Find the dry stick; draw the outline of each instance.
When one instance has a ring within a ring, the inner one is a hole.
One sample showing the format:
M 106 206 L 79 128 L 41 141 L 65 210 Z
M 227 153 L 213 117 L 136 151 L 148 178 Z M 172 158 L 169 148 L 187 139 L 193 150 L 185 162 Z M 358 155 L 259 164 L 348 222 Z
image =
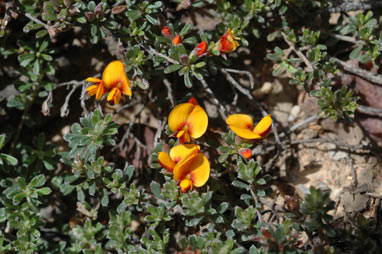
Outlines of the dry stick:
M 167 89 L 168 93 L 168 97 L 170 101 L 172 108 L 175 107 L 175 100 L 171 86 L 171 84 L 166 77 L 165 79 L 164 77 L 163 82 L 165 85 Z
M 366 114 L 371 115 L 382 117 L 382 109 L 375 108 L 373 107 L 369 107 L 361 105 L 358 105 L 356 109 L 358 112 Z
M 227 69 L 223 68 L 222 67 L 221 71 L 226 77 L 226 78 L 230 83 L 231 84 L 241 93 L 247 97 L 251 100 L 253 100 L 253 96 L 251 94 L 249 90 L 241 86 L 240 85 L 228 72 Z
M 155 134 L 154 138 L 154 142 L 153 147 L 155 147 L 159 142 L 161 135 L 163 129 L 167 120 L 167 119 L 166 117 L 163 121 L 159 121 L 159 125 L 160 125 Z
M 135 121 L 138 115 L 140 115 L 143 110 L 145 107 L 145 105 L 143 104 L 141 104 L 140 107 L 134 115 L 132 120 L 130 122 L 128 128 L 122 138 L 119 144 L 112 149 L 113 150 L 115 150 L 117 146 L 120 150 L 123 150 L 123 146 L 125 142 L 125 141 L 129 136 L 130 132 L 132 128 L 135 123 Z
M 181 64 L 178 61 L 169 57 L 164 54 L 161 53 L 150 47 L 147 49 L 146 47 L 145 50 L 151 55 L 156 55 L 165 59 L 169 62 L 175 64 Z
M 203 77 L 200 79 L 199 80 L 201 83 L 206 92 L 211 96 L 211 100 L 213 104 L 219 108 L 219 112 L 222 118 L 225 119 L 227 118 L 226 110 L 223 106 L 219 101 L 215 95 L 209 87 L 207 83 Z
M 377 1 L 373 0 L 372 1 L 356 2 L 345 2 L 338 6 L 330 8 L 326 8 L 319 11 L 321 12 L 336 13 L 340 13 L 352 11 L 363 10 L 373 9 L 382 7 L 382 3 L 381 1 Z
M 49 28 L 49 26 L 38 19 L 34 17 L 29 13 L 25 13 L 24 15 L 28 18 L 36 23 L 44 26 L 44 28 L 48 30 Z
M 83 84 L 80 98 L 80 103 L 81 107 L 83 110 L 83 114 L 84 116 L 88 116 L 89 112 L 86 107 L 85 103 L 86 93 L 86 86 L 84 85 Z
M 223 71 L 234 73 L 246 75 L 248 76 L 250 83 L 250 88 L 253 89 L 254 89 L 255 80 L 254 80 L 253 76 L 249 71 L 245 70 L 239 70 L 227 68 L 222 68 Z
M 306 57 L 302 52 L 296 49 L 293 43 L 289 41 L 285 33 L 282 32 L 283 37 L 285 41 L 294 52 L 303 60 L 307 67 L 308 67 L 309 71 L 313 71 L 315 69 Z
M 356 67 L 351 65 L 337 58 L 333 58 L 337 64 L 339 64 L 344 70 L 348 72 L 359 76 L 364 78 L 369 81 L 378 85 L 382 86 L 382 76 L 380 75 L 374 75 L 374 74 L 370 72 Z
M 71 90 L 68 94 L 65 99 L 65 101 L 60 110 L 60 115 L 61 117 L 65 117 L 68 116 L 69 112 L 69 105 L 68 105 L 70 98 L 74 92 L 81 84 L 77 84 L 73 86 Z
M 139 101 L 137 100 L 135 101 L 133 101 L 129 103 L 124 105 L 116 110 L 115 112 L 118 113 L 123 110 L 135 105 L 139 103 Z
M 365 42 L 360 40 L 358 40 L 354 37 L 342 35 L 336 34 L 334 34 L 333 37 L 339 40 L 348 42 L 353 43 L 358 45 L 361 44 L 365 44 Z

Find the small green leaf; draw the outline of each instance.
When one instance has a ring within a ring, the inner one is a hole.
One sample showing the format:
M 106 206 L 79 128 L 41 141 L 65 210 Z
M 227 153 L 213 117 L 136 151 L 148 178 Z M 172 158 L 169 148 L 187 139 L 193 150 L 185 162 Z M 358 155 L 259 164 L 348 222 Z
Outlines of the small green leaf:
M 157 182 L 153 181 L 152 181 L 150 185 L 151 190 L 152 192 L 156 197 L 161 199 L 162 195 L 161 194 L 161 190 L 160 186 Z
M 37 38 L 35 39 L 41 38 L 47 35 L 48 34 L 47 30 L 43 29 L 43 30 L 38 31 L 35 36 Z
M 189 73 L 185 73 L 184 76 L 184 81 L 185 85 L 187 88 L 191 88 L 193 86 L 192 83 Z
M 38 194 L 43 195 L 48 195 L 52 192 L 50 188 L 49 187 L 45 187 L 43 188 L 37 189 Z
M 171 65 L 164 69 L 164 73 L 167 74 L 174 72 L 182 68 L 183 66 L 179 64 L 174 64 L 172 65 Z

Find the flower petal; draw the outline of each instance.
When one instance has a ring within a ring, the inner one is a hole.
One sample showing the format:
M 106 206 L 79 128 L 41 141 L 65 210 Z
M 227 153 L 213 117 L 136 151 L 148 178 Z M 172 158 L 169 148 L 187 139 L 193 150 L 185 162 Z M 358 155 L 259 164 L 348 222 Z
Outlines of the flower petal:
M 190 103 L 183 103 L 178 105 L 170 112 L 168 120 L 169 127 L 173 132 L 177 132 L 181 130 L 187 122 L 187 120 L 192 111 L 194 107 L 195 106 Z
M 272 125 L 272 121 L 271 114 L 269 114 L 261 119 L 261 120 L 256 126 L 253 130 L 253 132 L 263 137 L 267 135 L 271 129 Z
M 159 152 L 158 155 L 158 160 L 160 165 L 164 168 L 171 172 L 172 172 L 175 166 L 175 163 L 171 158 L 169 154 L 163 152 Z
M 107 98 L 108 101 L 113 103 L 114 104 L 118 104 L 120 100 L 121 96 L 121 91 L 116 87 L 114 87 L 110 92 Z
M 122 61 L 118 60 L 109 63 L 106 67 L 103 73 L 102 78 L 105 83 L 105 87 L 108 89 L 115 87 L 119 84 L 122 86 L 122 84 L 125 84 L 127 79 L 126 74 L 124 70 L 124 65 Z
M 88 87 L 86 91 L 87 91 L 87 92 L 90 96 L 94 96 L 97 92 L 99 86 L 97 85 L 90 85 L 92 86 Z
M 190 188 L 192 191 L 192 181 L 189 179 L 185 179 L 181 181 L 180 184 L 181 191 L 184 193 L 188 191 Z
M 247 139 L 260 139 L 261 137 L 261 136 L 253 132 L 253 131 L 246 128 L 243 128 L 232 126 L 230 124 L 229 128 L 237 135 L 242 138 Z
M 210 171 L 210 165 L 208 159 L 201 153 L 200 152 L 194 160 L 190 167 L 193 169 L 189 174 L 194 186 L 199 187 L 203 186 L 208 180 L 209 179 Z
M 122 77 L 121 89 L 123 93 L 124 94 L 130 96 L 132 96 L 132 92 L 130 87 L 130 83 L 126 75 L 125 75 L 123 76 Z
M 206 183 L 209 177 L 210 171 L 210 165 L 206 157 L 202 153 L 198 153 L 190 156 L 176 165 L 173 172 L 173 176 L 175 180 L 182 180 L 186 178 L 187 174 L 189 174 L 191 179 L 193 183 L 196 187 L 200 187 Z
M 178 145 L 173 147 L 170 151 L 170 157 L 175 163 L 179 163 L 180 162 L 191 155 L 198 153 L 200 149 L 200 146 L 195 144 L 187 144 L 185 145 Z
M 252 118 L 248 115 L 244 114 L 231 114 L 231 115 L 227 117 L 226 122 L 230 127 L 234 126 L 235 127 L 245 129 L 252 130 L 253 126 L 253 122 Z
M 98 86 L 96 94 L 96 100 L 97 100 L 101 99 L 105 92 L 105 88 L 103 84 L 104 83 L 99 83 Z
M 203 108 L 198 105 L 195 105 L 187 121 L 188 125 L 188 130 L 192 138 L 198 138 L 202 136 L 206 131 L 208 124 L 208 117 L 206 113 Z
M 174 179 L 179 181 L 185 179 L 185 178 L 189 172 L 191 172 L 194 168 L 190 167 L 193 165 L 193 161 L 198 157 L 198 153 L 197 153 L 189 156 L 183 160 L 177 163 L 173 171 L 173 177 Z
M 102 80 L 94 77 L 89 77 L 85 80 L 88 82 L 97 83 L 99 83 L 104 82 Z

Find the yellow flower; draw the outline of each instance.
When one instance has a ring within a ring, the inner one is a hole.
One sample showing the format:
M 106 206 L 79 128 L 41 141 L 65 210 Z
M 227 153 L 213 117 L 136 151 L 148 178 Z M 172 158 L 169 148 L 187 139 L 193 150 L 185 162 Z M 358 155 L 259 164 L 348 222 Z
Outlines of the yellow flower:
M 183 144 L 186 142 L 190 142 L 192 138 L 196 139 L 202 136 L 205 132 L 207 128 L 208 124 L 208 117 L 206 113 L 203 108 L 199 106 L 195 98 L 193 97 L 188 101 L 190 102 L 180 104 L 175 107 L 170 113 L 168 123 L 171 130 L 176 133 L 176 137 L 179 138 L 179 143 Z
M 110 102 L 114 104 L 118 104 L 120 100 L 122 93 L 125 95 L 131 96 L 132 94 L 130 87 L 130 83 L 128 79 L 124 70 L 124 66 L 123 61 L 117 60 L 109 63 L 106 67 L 104 71 L 102 76 L 102 80 L 97 78 L 90 77 L 85 80 L 94 84 L 87 88 L 87 91 L 90 96 L 96 95 L 96 100 L 99 100 L 106 92 L 110 92 L 106 99 Z
M 234 37 L 230 29 L 228 29 L 225 34 L 221 37 L 218 43 L 219 51 L 224 54 L 225 53 L 229 53 L 235 51 L 239 45 L 240 44 L 236 41 L 240 38 L 236 37 Z
M 158 157 L 159 162 L 162 167 L 173 173 L 173 178 L 178 181 L 182 192 L 185 192 L 193 189 L 193 186 L 197 187 L 201 187 L 208 181 L 210 172 L 210 165 L 208 160 L 203 154 L 199 152 L 200 148 L 198 145 L 192 144 L 188 144 L 184 145 L 180 145 L 176 146 L 171 149 L 169 154 L 163 152 L 159 152 Z
M 253 128 L 253 122 L 252 118 L 248 115 L 242 114 L 232 114 L 226 119 L 226 123 L 228 124 L 230 129 L 237 135 L 242 138 L 247 139 L 259 139 L 267 135 L 271 129 L 272 125 L 272 119 L 270 114 L 262 118 L 260 122 Z

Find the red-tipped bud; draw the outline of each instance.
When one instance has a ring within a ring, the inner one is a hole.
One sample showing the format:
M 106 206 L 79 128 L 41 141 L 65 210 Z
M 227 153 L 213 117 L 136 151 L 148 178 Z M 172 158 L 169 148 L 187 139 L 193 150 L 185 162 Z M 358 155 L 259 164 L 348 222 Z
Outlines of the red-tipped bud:
M 174 45 L 178 45 L 182 43 L 182 39 L 180 35 L 178 35 L 172 40 L 172 44 Z
M 173 34 L 171 28 L 167 26 L 164 26 L 161 31 L 162 35 L 168 39 L 171 40 L 173 39 Z
M 246 159 L 250 159 L 252 157 L 252 153 L 251 149 L 245 148 L 241 149 L 240 148 L 239 152 L 242 157 Z
M 198 103 L 195 97 L 191 97 L 189 101 L 189 103 L 193 104 L 194 105 L 198 105 Z
M 195 48 L 195 52 L 196 51 L 198 57 L 199 57 L 206 53 L 206 52 L 208 48 L 208 44 L 204 41 L 200 42 Z
M 94 13 L 97 17 L 101 17 L 103 13 L 103 3 L 101 2 L 95 7 L 94 12 Z

